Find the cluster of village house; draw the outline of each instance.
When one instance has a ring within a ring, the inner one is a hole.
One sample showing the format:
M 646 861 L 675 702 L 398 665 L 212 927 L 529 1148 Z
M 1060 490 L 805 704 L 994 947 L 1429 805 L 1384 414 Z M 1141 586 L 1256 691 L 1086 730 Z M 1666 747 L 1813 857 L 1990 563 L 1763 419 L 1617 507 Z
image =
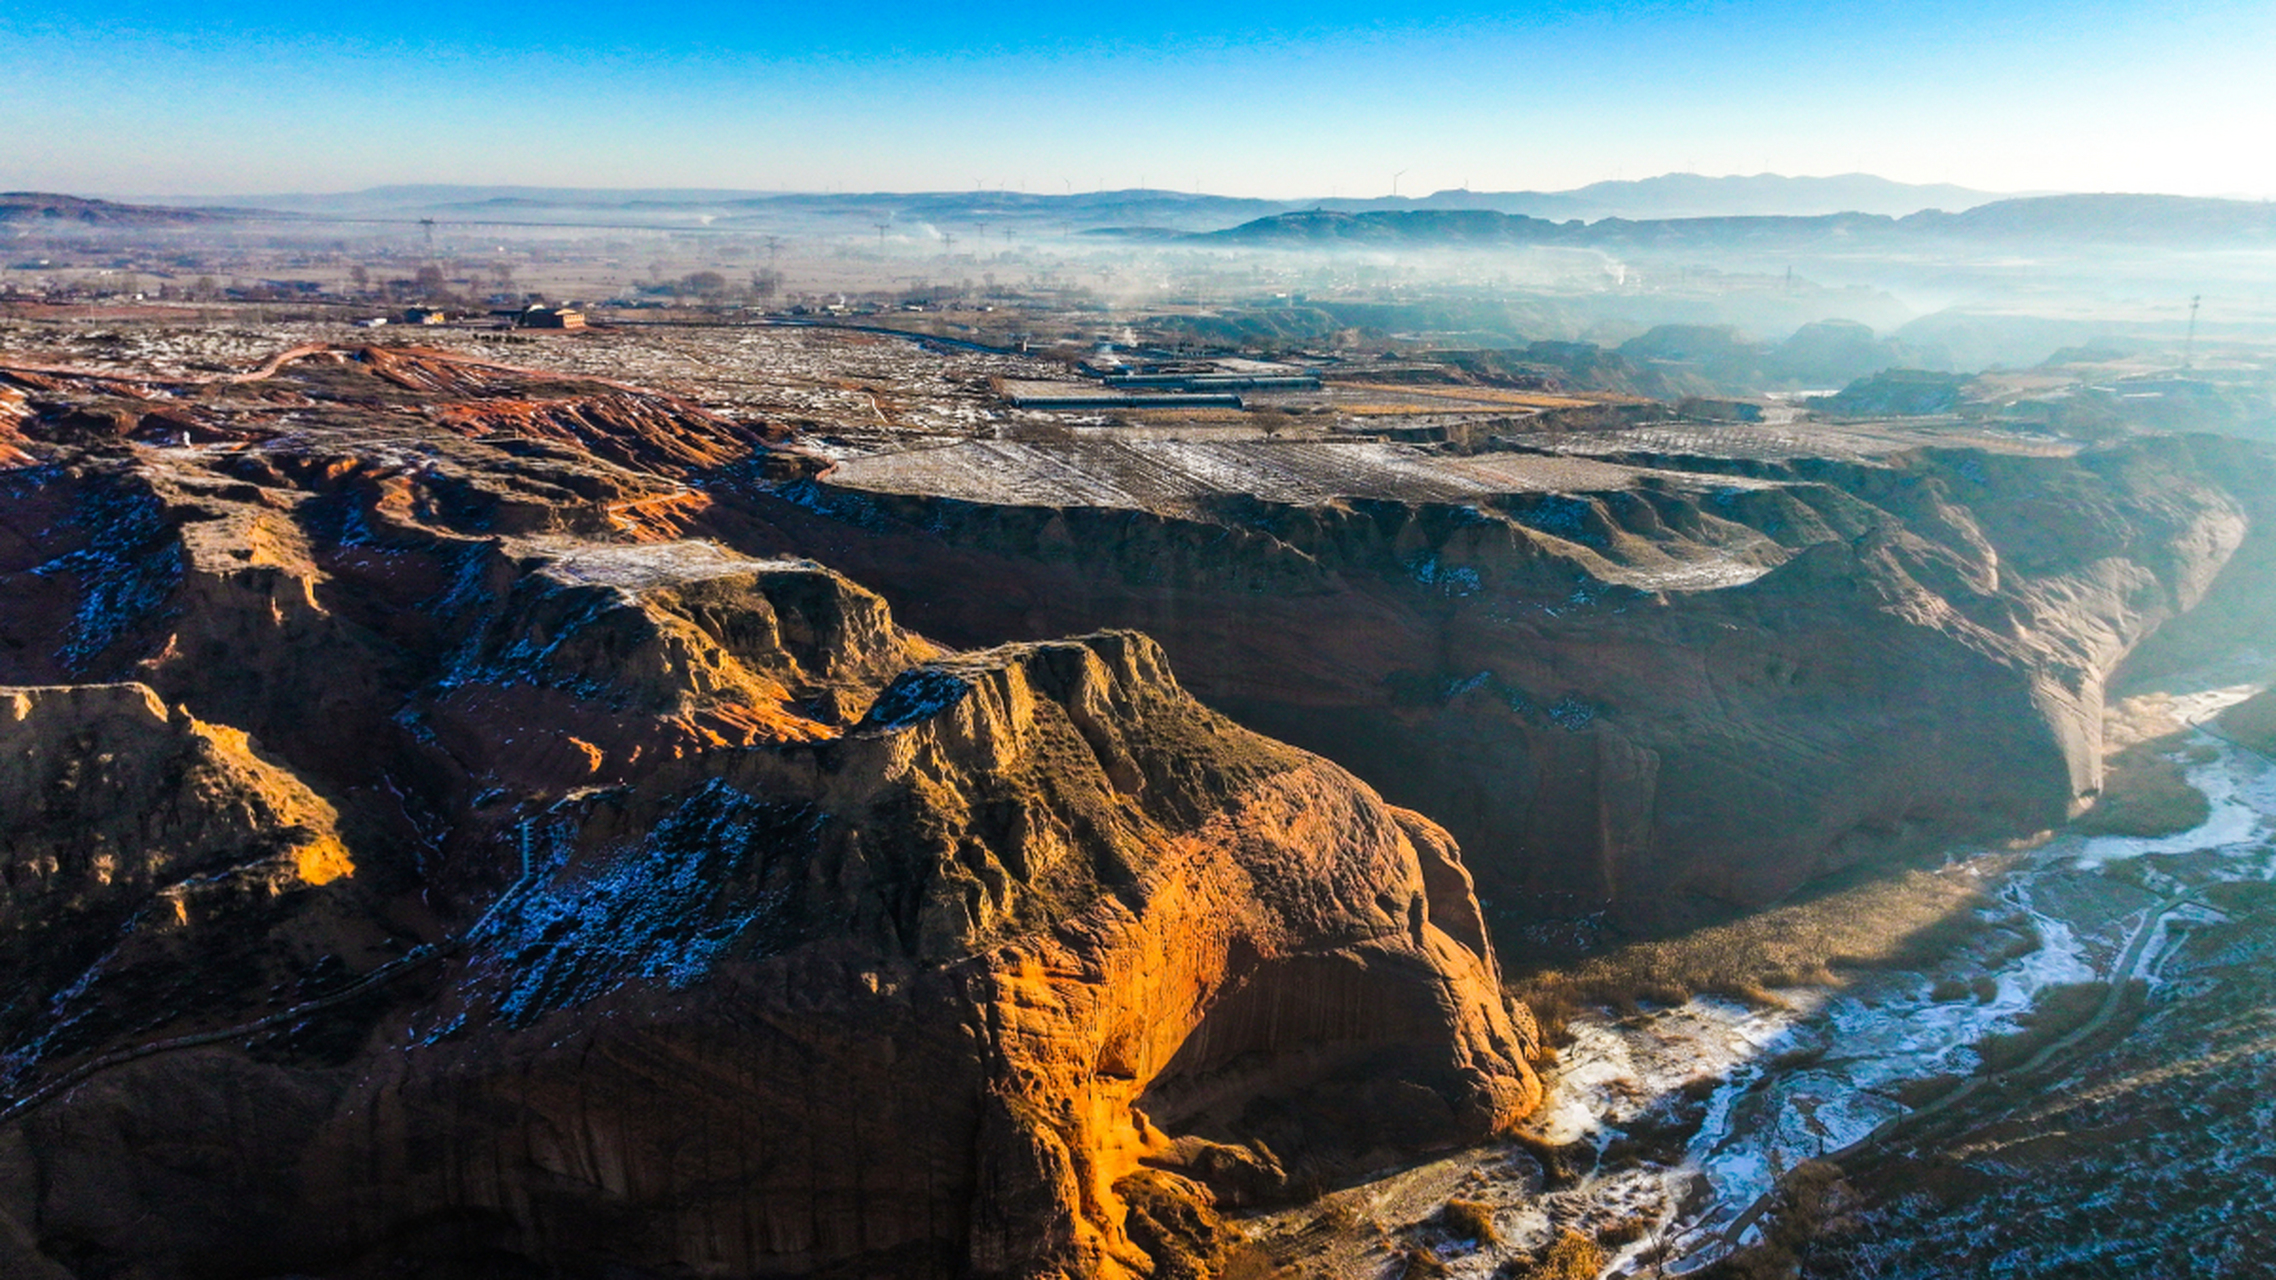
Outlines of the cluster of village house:
M 505 322 L 509 327 L 543 329 L 580 329 L 586 327 L 587 321 L 583 311 L 571 307 L 534 304 L 524 308 L 495 310 L 488 313 L 491 318 Z M 448 323 L 455 317 L 443 308 L 413 306 L 401 312 L 398 322 L 405 325 L 424 326 Z M 385 317 L 362 322 L 367 328 L 387 324 Z

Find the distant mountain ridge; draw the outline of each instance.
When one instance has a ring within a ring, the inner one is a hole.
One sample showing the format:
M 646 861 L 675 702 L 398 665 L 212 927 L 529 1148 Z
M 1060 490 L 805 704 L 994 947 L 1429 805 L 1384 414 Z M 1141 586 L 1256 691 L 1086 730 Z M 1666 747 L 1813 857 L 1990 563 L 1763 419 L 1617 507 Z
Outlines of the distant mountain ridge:
M 1624 249 L 1850 247 L 1918 241 L 2116 243 L 2193 245 L 2276 243 L 2276 206 L 2265 202 L 2154 195 L 2090 194 L 2029 197 L 1998 201 L 1955 213 L 1927 210 L 1900 217 L 1852 212 L 1813 216 L 1738 216 L 1631 220 L 1622 218 L 1559 222 L 1486 210 L 1342 211 L 1318 209 L 1274 215 L 1221 231 L 1185 237 L 1188 241 L 1260 247 L 1347 246 L 1445 248 L 1529 245 Z
M 1349 212 L 1440 210 L 1479 210 L 1552 219 L 1651 218 L 1703 216 L 1807 216 L 1849 211 L 1899 215 L 1930 208 L 1963 209 L 2002 198 L 2000 194 L 1947 185 L 1906 184 L 1865 174 L 1808 177 L 1671 174 L 1646 179 L 1602 182 L 1567 191 L 1440 191 L 1424 196 L 1341 197 L 1285 200 L 1142 188 L 1052 193 L 981 189 L 975 191 L 827 193 L 695 188 L 617 189 L 510 186 L 394 185 L 344 193 L 149 199 L 164 206 L 201 207 L 217 203 L 317 216 L 455 216 L 510 211 L 518 217 L 641 216 L 716 224 L 782 218 L 907 222 L 1003 220 L 1079 226 L 1148 226 L 1177 231 L 1211 231 L 1269 215 L 1315 209 Z
M 1687 173 L 1672 173 L 1645 179 L 1604 181 L 1565 191 L 1474 192 L 1467 190 L 1444 190 L 1411 200 L 1393 197 L 1315 202 L 1313 207 L 1351 211 L 1407 209 L 1477 209 L 1557 220 L 1617 217 L 1635 219 L 1753 216 L 1809 216 L 1854 212 L 1899 216 L 1927 209 L 1965 209 L 2011 196 L 1947 184 L 1909 184 L 1861 173 L 1818 177 L 1765 174 L 1714 177 Z
M 1742 212 L 1693 216 L 1582 215 L 1574 211 L 1591 202 L 1685 205 L 1719 198 L 1741 205 L 1868 196 L 1886 205 L 1903 194 L 1984 195 L 1959 188 L 1910 187 L 1861 174 L 1825 179 L 1664 177 L 1629 183 L 1602 183 L 1567 193 L 1440 192 L 1410 200 L 1287 202 L 1146 189 L 1049 194 L 989 190 L 923 193 L 749 193 L 729 190 L 404 186 L 327 196 L 272 196 L 266 205 L 150 205 L 41 193 L 0 193 L 0 224 L 70 226 L 210 224 L 245 219 L 303 222 L 434 219 L 439 225 L 626 226 L 845 236 L 849 231 L 918 239 L 1085 235 L 1221 246 L 1443 248 L 1537 245 L 1641 251 L 1852 250 L 1931 242 L 2264 246 L 2276 243 L 2276 203 L 2220 198 L 2098 193 L 1999 198 L 1954 211 L 1928 207 L 1899 215 L 1856 209 L 1817 213 Z M 1543 213 L 1482 207 L 1531 202 Z
M 74 223 L 95 226 L 174 225 L 218 221 L 230 215 L 220 210 L 159 207 L 129 204 L 50 193 L 0 192 L 0 224 L 43 223 Z

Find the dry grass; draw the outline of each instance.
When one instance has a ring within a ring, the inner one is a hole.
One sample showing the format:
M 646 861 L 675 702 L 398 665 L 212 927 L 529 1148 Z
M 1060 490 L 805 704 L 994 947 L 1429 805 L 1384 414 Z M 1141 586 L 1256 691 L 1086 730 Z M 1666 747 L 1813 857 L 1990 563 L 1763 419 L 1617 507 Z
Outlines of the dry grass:
M 1607 1263 L 1607 1256 L 1597 1242 L 1568 1229 L 1561 1234 L 1540 1257 L 1518 1263 L 1501 1273 L 1513 1280 L 1594 1280 Z
M 1826 1161 L 1805 1161 L 1780 1180 L 1762 1241 L 1696 1273 L 1703 1280 L 1785 1280 L 1800 1273 L 1800 1256 L 1811 1239 L 1822 1232 L 1841 1232 L 1856 1229 L 1858 1201 L 1856 1193 L 1842 1180 L 1840 1168 Z
M 1930 998 L 1938 1002 L 1951 1002 L 1972 998 L 1977 1004 L 1987 1003 L 1996 997 L 1997 987 L 1995 979 L 1988 975 L 1977 975 L 1965 980 L 1955 976 L 1946 976 L 1937 980 L 1931 989 Z
M 2219 723 L 2222 730 L 2247 747 L 2265 756 L 2276 756 L 2276 689 L 2258 695 L 2230 709 L 2221 716 Z
M 1597 1244 L 1608 1250 L 1616 1250 L 1643 1238 L 1651 1233 L 1654 1225 L 1651 1219 L 1639 1216 L 1620 1219 L 1598 1230 L 1596 1234 Z
M 1448 1232 L 1456 1238 L 1474 1241 L 1481 1245 L 1499 1244 L 1500 1236 L 1495 1224 L 1493 1207 L 1477 1200 L 1452 1199 L 1445 1204 L 1439 1215 L 1440 1221 Z
M 2207 886 L 2202 893 L 2206 901 L 2231 916 L 2240 918 L 2256 916 L 2276 910 L 2276 884 L 2260 881 L 2238 881 Z
M 1542 1170 L 1545 1190 L 1570 1185 L 1578 1178 L 1580 1171 L 1576 1151 L 1586 1149 L 1583 1143 L 1560 1146 L 1529 1130 L 1516 1129 L 1505 1136 L 1532 1157 Z
M 1015 421 L 1004 426 L 1001 430 L 1002 438 L 1025 444 L 1070 445 L 1077 439 L 1076 430 L 1060 421 L 1047 420 L 1043 421 Z
M 1399 1272 L 1400 1280 L 1424 1280 L 1428 1278 L 1445 1276 L 1448 1272 L 1447 1266 L 1434 1251 L 1426 1247 L 1416 1247 L 1408 1250 L 1403 1256 Z
M 1771 988 L 1839 983 L 1841 968 L 1918 966 L 1938 959 L 1983 926 L 1975 910 L 1987 904 L 1976 878 L 1950 868 L 1938 871 L 1908 870 L 1826 886 L 1805 899 L 1674 937 L 1636 942 L 1563 969 L 1545 969 L 1514 979 L 1510 992 L 1533 1008 L 1548 1041 L 1563 1042 L 1565 1022 L 1581 1008 L 1603 1005 L 1630 1012 L 1641 1002 L 1676 1005 L 1698 994 L 1717 994 L 1760 1003 L 1774 1002 Z
M 1958 1074 L 1941 1073 L 1898 1082 L 1888 1090 L 1889 1096 L 1907 1108 L 1917 1109 L 1949 1093 L 1967 1078 Z
M 1275 1280 L 1296 1274 L 1289 1270 L 1285 1262 L 1258 1245 L 1244 1242 L 1233 1246 L 1227 1251 L 1219 1276 L 1221 1280 Z
M 1364 417 L 1385 416 L 1412 416 L 1447 412 L 1447 406 L 1417 401 L 1377 402 L 1338 403 L 1333 407 L 1336 413 Z
M 2031 1011 L 2017 1019 L 2022 1028 L 2017 1032 L 1989 1035 L 1975 1046 L 1987 1072 L 1999 1072 L 2023 1064 L 2042 1049 L 2086 1023 L 2099 1008 L 2111 990 L 2107 983 L 2095 981 L 2051 987 L 2040 994 Z
M 1172 409 L 1150 409 L 1139 406 L 1124 406 L 1117 412 L 1133 425 L 1150 426 L 1173 426 L 1202 423 L 1233 425 L 1250 425 L 1250 416 L 1247 410 L 1229 408 L 1191 407 Z
M 2168 755 L 2173 745 L 2169 740 L 2152 740 L 2134 744 L 2110 757 L 2106 764 L 2103 792 L 2095 807 L 2073 823 L 2075 830 L 2092 835 L 2112 835 L 2147 838 L 2187 831 L 2205 822 L 2211 813 L 2205 796 L 2185 780 L 2185 763 Z

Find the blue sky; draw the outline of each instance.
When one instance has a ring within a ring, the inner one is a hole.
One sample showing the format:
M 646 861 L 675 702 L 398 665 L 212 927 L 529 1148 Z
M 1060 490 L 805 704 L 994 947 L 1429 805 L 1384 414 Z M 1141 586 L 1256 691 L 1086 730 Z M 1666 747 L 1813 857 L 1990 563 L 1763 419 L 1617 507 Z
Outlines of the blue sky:
M 1719 0 L 1397 8 L 1346 1 L 975 7 L 882 0 L 723 7 L 524 0 L 323 5 L 0 0 L 0 187 L 120 194 L 330 191 L 399 181 L 726 187 L 776 190 L 1163 187 L 1286 197 L 1372 194 L 1454 188 L 1549 189 L 1670 171 L 1878 174 L 1999 189 L 2089 189 L 2276 196 L 2276 5 L 2264 0 L 2113 3 Z

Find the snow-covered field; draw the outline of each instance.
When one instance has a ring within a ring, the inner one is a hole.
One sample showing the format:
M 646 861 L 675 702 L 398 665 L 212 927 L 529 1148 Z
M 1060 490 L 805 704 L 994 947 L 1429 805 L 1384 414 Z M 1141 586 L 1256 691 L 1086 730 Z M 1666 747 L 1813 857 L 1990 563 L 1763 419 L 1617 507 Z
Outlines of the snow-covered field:
M 1129 440 L 1090 437 L 1073 446 L 1046 446 L 982 440 L 875 455 L 844 464 L 833 480 L 850 487 L 943 496 L 1010 505 L 1085 505 L 1154 509 L 1202 497 L 1247 494 L 1272 502 L 1307 504 L 1353 497 L 1453 503 L 1496 494 L 1582 491 L 1628 488 L 1645 472 L 1593 460 L 1496 454 L 1462 459 L 1410 446 L 1365 441 L 1268 443 L 1263 441 Z M 1670 475 L 1670 481 L 1700 487 L 1697 477 Z

